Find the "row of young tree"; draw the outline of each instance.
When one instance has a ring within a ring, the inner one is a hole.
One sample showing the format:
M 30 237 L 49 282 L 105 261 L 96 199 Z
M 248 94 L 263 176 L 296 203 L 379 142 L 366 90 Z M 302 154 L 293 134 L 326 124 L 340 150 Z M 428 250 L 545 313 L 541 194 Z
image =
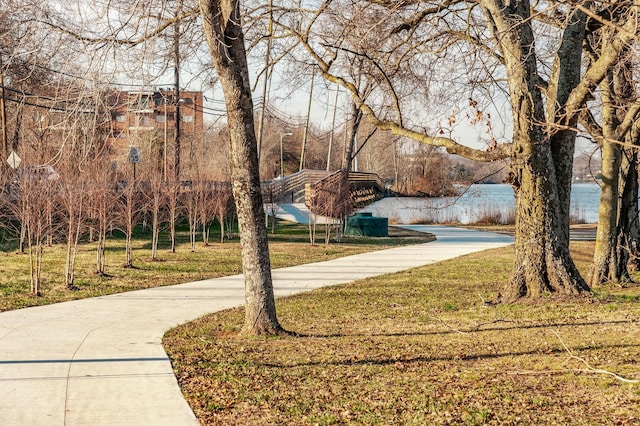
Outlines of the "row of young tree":
M 168 231 L 170 252 L 176 252 L 176 226 L 181 223 L 188 223 L 191 251 L 195 251 L 199 233 L 205 246 L 209 244 L 211 228 L 216 222 L 220 228 L 221 243 L 229 235 L 235 213 L 230 185 L 226 182 L 206 180 L 182 182 L 164 181 L 159 173 L 139 176 L 134 180 L 130 174 L 122 176 L 112 169 L 97 167 L 90 173 L 79 173 L 73 166 L 53 173 L 40 173 L 40 169 L 26 168 L 13 179 L 3 184 L 0 194 L 0 216 L 4 239 L 18 241 L 20 251 L 28 254 L 32 294 L 38 296 L 41 292 L 43 254 L 46 248 L 54 244 L 66 244 L 64 283 L 69 290 L 76 290 L 75 281 L 76 261 L 79 245 L 86 243 L 95 244 L 95 274 L 108 275 L 105 269 L 107 242 L 115 230 L 124 235 L 125 268 L 134 268 L 133 246 L 134 230 L 141 225 L 150 229 L 151 260 L 158 260 L 161 231 Z

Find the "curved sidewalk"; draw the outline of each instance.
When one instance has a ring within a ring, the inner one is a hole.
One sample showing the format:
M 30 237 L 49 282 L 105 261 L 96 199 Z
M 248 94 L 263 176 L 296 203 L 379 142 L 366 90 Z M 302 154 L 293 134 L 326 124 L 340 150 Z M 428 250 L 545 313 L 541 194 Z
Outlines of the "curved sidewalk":
M 240 306 L 244 303 L 242 277 L 238 275 L 166 287 L 162 287 L 0 313 L 0 425 L 188 425 L 199 423 L 182 396 L 161 341 L 164 332 L 170 328 L 214 311 Z M 426 244 L 407 246 L 351 256 L 324 262 L 274 270 L 273 275 L 276 296 L 280 297 L 321 287 L 399 271 L 482 250 L 511 244 L 514 240 L 507 236 L 470 230 L 433 226 L 406 226 L 434 233 L 438 239 Z

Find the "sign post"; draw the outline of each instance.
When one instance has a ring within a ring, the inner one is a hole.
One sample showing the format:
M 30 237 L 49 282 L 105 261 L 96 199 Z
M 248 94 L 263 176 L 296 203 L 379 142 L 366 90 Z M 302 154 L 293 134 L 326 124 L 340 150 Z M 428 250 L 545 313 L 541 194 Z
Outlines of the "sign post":
M 128 156 L 128 162 L 132 163 L 133 165 L 133 179 L 135 185 L 136 177 L 136 165 L 140 160 L 140 156 L 139 149 L 136 147 L 130 147 L 130 150 Z
M 14 170 L 16 170 L 19 166 L 22 160 L 21 159 L 15 151 L 12 151 L 11 153 L 6 160 L 10 167 Z

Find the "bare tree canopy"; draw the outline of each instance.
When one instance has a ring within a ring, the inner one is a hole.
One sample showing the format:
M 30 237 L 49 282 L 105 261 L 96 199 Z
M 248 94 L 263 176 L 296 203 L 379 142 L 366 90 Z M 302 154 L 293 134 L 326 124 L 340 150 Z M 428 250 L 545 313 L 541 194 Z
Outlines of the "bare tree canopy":
M 358 108 L 378 128 L 431 145 L 444 147 L 450 152 L 481 161 L 509 158 L 511 162 L 511 180 L 517 199 L 516 258 L 512 278 L 501 294 L 502 301 L 538 296 L 544 293 L 578 294 L 589 289 L 575 267 L 569 253 L 569 213 L 571 174 L 579 117 L 610 70 L 616 65 L 623 50 L 634 42 L 638 25 L 638 6 L 637 2 L 603 3 L 527 2 L 504 2 L 496 0 L 464 1 L 453 0 L 444 2 L 413 1 L 409 2 L 355 2 L 327 1 L 308 4 L 303 8 L 296 2 L 279 2 L 275 20 L 291 42 L 301 48 L 294 51 L 299 60 L 313 61 L 326 79 L 345 88 Z M 452 130 L 455 123 L 465 119 L 463 107 L 467 103 L 473 110 L 471 122 L 484 121 L 491 127 L 490 107 L 502 101 L 509 106 L 510 122 L 504 117 L 506 131 L 502 138 L 489 134 L 485 147 L 462 144 Z M 583 40 L 605 27 L 609 43 L 597 57 L 582 58 Z M 362 73 L 377 84 L 365 92 L 360 82 Z M 621 124 L 631 123 L 637 118 L 630 114 Z

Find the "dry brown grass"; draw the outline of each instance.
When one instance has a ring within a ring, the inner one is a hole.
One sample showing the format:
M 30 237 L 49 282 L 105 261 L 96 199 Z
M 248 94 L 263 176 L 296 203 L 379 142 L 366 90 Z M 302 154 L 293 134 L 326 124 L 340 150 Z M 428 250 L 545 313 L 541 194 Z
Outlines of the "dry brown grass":
M 597 368 L 634 380 L 640 379 L 640 289 L 636 286 L 598 288 L 592 298 L 550 299 L 532 303 L 486 306 L 481 299 L 491 299 L 508 276 L 513 255 L 510 248 L 489 251 L 409 271 L 320 290 L 278 301 L 278 313 L 283 326 L 302 335 L 294 338 L 246 339 L 236 336 L 242 321 L 242 309 L 217 313 L 174 330 L 165 336 L 165 343 L 186 398 L 203 424 L 291 425 L 340 424 L 419 425 L 432 424 L 638 424 L 640 420 L 640 385 L 622 382 L 605 373 L 588 369 L 576 356 Z M 574 255 L 583 271 L 592 256 L 592 243 L 573 244 Z

